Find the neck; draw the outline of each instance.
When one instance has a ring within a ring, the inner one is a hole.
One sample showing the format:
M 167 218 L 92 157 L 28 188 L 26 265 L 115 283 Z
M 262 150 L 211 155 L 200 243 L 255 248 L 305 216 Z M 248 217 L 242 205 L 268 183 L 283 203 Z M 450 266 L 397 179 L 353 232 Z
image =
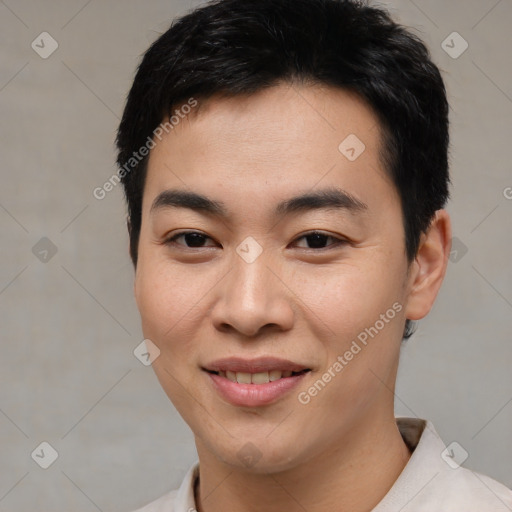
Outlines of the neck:
M 196 439 L 200 463 L 200 479 L 196 494 L 196 507 L 199 512 L 218 512 L 235 509 L 239 512 L 253 512 L 263 510 L 270 512 L 286 510 L 292 512 L 332 512 L 336 511 L 367 512 L 372 510 L 388 492 L 406 465 L 411 455 L 400 434 L 393 415 L 389 414 L 384 418 L 380 417 L 378 421 L 369 421 L 367 417 L 360 423 L 364 428 L 355 427 L 342 440 L 338 440 L 328 449 L 303 463 L 283 472 L 258 474 L 228 466 L 217 459 Z

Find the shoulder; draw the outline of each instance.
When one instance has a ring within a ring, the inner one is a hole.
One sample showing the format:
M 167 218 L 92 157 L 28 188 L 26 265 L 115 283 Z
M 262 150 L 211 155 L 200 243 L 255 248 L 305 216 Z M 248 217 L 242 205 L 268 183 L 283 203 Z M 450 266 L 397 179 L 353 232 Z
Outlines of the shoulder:
M 512 491 L 501 483 L 487 476 L 463 467 L 458 467 L 457 469 L 444 471 L 437 475 L 432 482 L 438 501 L 435 506 L 444 507 L 445 510 L 452 510 L 457 511 L 461 508 L 452 508 L 446 509 L 447 503 L 456 507 L 463 507 L 466 512 L 479 512 L 483 510 L 504 511 L 504 512 L 512 510 Z
M 490 477 L 464 467 L 457 463 L 457 457 L 451 444 L 446 446 L 430 421 L 417 418 L 397 418 L 397 424 L 404 440 L 412 452 L 411 456 L 403 471 L 388 493 L 372 512 L 437 512 L 481 512 L 485 511 L 512 512 L 512 490 Z
M 167 493 L 159 498 L 136 510 L 131 512 L 174 512 L 174 506 L 178 490 L 174 490 Z
M 175 489 L 167 493 L 159 498 L 132 512 L 181 512 L 195 510 L 194 491 L 194 485 L 198 479 L 199 475 L 199 463 L 195 462 L 189 469 L 185 475 L 179 489 Z

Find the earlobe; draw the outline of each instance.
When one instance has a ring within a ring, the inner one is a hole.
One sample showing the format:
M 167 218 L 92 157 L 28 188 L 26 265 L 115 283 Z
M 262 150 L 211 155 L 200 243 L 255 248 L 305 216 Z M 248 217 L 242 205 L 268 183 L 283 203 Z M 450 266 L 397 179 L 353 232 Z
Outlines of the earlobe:
M 420 243 L 414 263 L 414 268 L 410 275 L 409 292 L 405 314 L 409 320 L 418 320 L 426 316 L 431 309 L 440 288 L 446 272 L 450 252 L 452 235 L 450 218 L 446 210 L 442 209 L 437 211 L 426 233 L 422 233 Z

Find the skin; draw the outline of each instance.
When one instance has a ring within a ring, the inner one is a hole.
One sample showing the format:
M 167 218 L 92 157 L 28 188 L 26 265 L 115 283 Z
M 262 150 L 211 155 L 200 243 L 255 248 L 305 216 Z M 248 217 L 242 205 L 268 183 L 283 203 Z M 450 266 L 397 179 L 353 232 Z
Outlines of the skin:
M 399 197 L 379 158 L 381 135 L 376 115 L 353 93 L 325 86 L 281 84 L 249 96 L 215 97 L 203 102 L 151 150 L 143 199 L 142 223 L 134 290 L 144 333 L 161 351 L 153 366 L 163 389 L 194 433 L 200 464 L 200 481 L 195 493 L 199 512 L 241 511 L 369 511 L 385 496 L 411 457 L 395 423 L 393 401 L 400 347 L 405 319 L 420 320 L 430 311 L 446 272 L 451 236 L 450 218 L 445 210 L 438 211 L 411 265 L 407 261 Z M 218 358 L 236 356 L 251 358 L 268 355 L 290 359 L 312 368 L 299 387 L 275 403 L 264 407 L 235 407 L 218 395 L 201 367 Z M 312 210 L 277 218 L 272 215 L 276 204 L 292 196 L 330 186 L 341 188 L 368 205 L 364 211 Z M 347 350 L 359 333 L 371 326 L 397 301 L 403 308 L 307 405 L 299 402 L 297 394 L 309 388 Z M 164 190 L 173 188 L 197 192 L 224 203 L 231 216 L 221 219 L 186 208 L 169 207 L 150 211 L 154 199 Z M 367 147 L 355 161 L 349 161 L 337 148 L 349 134 L 355 134 Z M 250 235 L 262 246 L 262 253 L 249 264 L 235 250 Z M 164 241 L 184 230 L 203 232 L 202 246 L 189 247 L 190 239 L 180 238 L 168 245 Z M 248 468 L 238 454 L 249 442 L 260 458 Z M 327 235 L 319 249 L 304 234 L 316 229 Z

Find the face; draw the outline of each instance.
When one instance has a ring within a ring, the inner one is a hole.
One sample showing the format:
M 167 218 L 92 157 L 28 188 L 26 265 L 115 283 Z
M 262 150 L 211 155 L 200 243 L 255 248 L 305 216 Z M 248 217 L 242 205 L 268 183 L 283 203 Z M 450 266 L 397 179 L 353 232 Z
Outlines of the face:
M 381 132 L 375 115 L 356 95 L 329 87 L 279 85 L 248 97 L 214 98 L 202 103 L 159 141 L 150 153 L 144 196 L 135 292 L 144 334 L 160 351 L 152 365 L 164 390 L 194 433 L 200 450 L 227 464 L 255 471 L 274 472 L 291 468 L 349 442 L 364 424 L 381 422 L 393 417 L 393 393 L 399 352 L 410 290 L 400 200 L 379 158 Z M 246 455 L 252 455 L 257 464 L 247 464 Z

